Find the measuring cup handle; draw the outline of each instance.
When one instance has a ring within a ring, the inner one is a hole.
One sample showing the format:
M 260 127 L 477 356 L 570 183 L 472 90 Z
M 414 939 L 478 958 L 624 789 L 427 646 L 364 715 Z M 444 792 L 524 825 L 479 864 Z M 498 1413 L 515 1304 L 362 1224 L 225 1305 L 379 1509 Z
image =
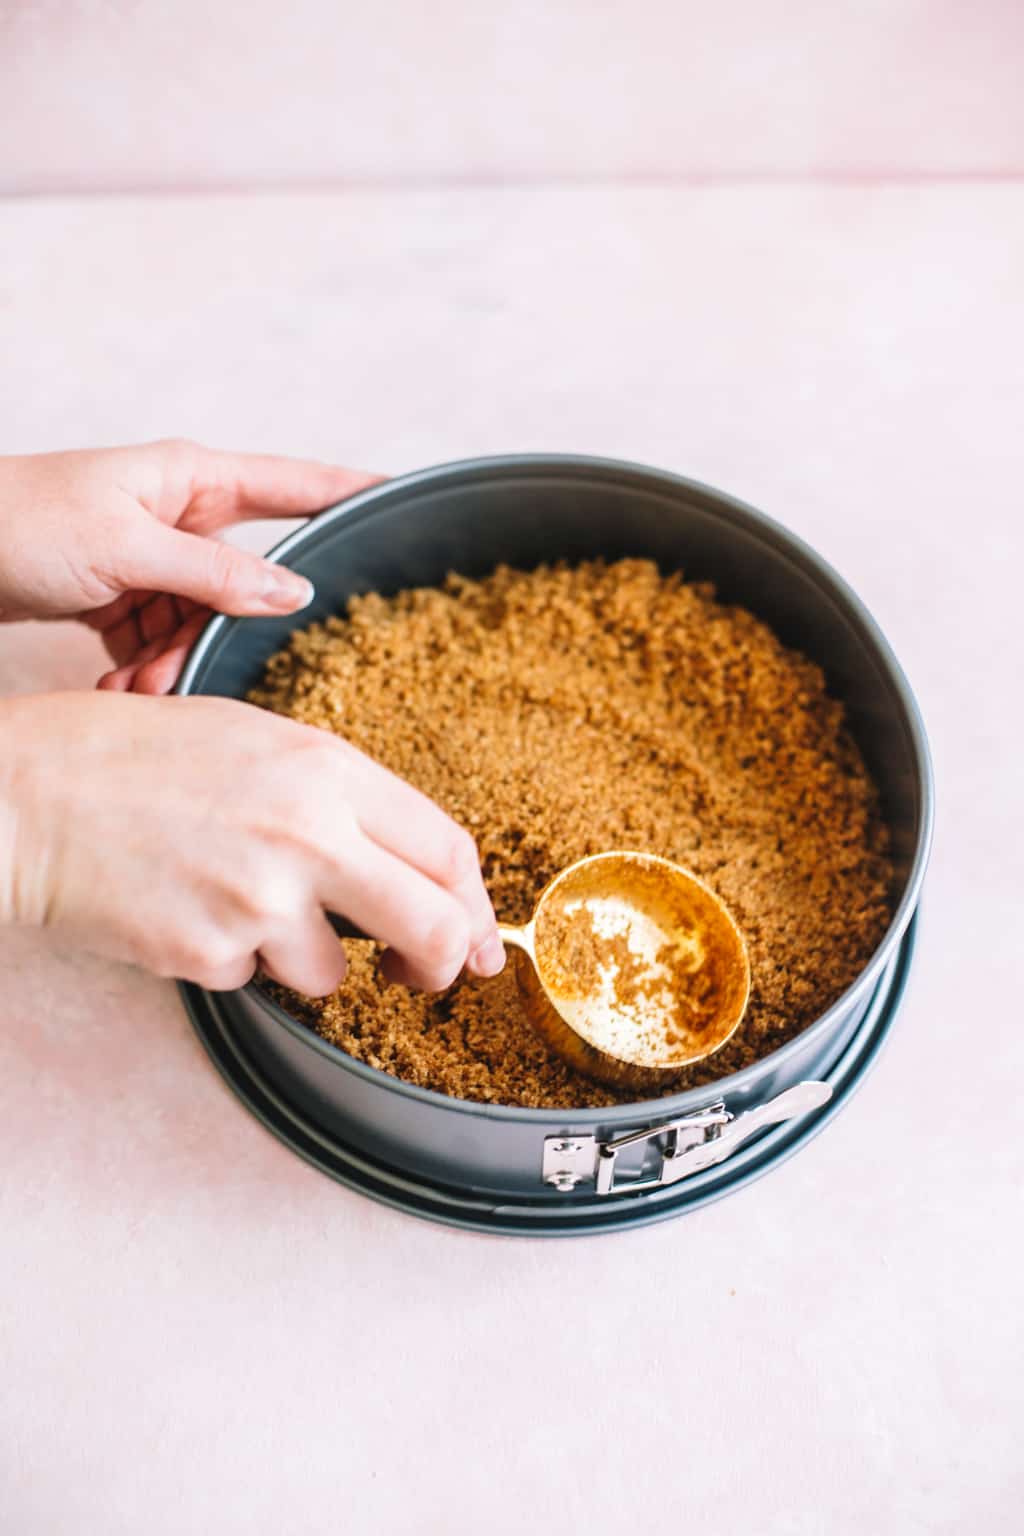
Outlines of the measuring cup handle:
M 498 935 L 504 945 L 512 945 L 523 951 L 535 962 L 534 949 L 534 929 L 532 922 L 522 926 L 502 924 L 497 925 Z
M 532 956 L 532 925 L 517 927 L 506 925 L 498 925 L 498 931 L 503 943 L 510 943 L 524 950 Z M 328 911 L 324 914 L 335 933 L 342 938 L 369 940 L 370 936 L 346 918 Z

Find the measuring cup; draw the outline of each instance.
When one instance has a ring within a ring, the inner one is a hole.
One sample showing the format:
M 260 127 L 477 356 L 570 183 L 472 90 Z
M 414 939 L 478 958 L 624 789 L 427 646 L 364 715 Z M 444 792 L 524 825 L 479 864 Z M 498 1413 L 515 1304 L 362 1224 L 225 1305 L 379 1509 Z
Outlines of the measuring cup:
M 718 1051 L 735 1032 L 745 1012 L 750 990 L 750 966 L 744 937 L 722 900 L 692 873 L 671 861 L 642 852 L 612 851 L 587 857 L 561 871 L 542 891 L 531 919 L 523 926 L 498 925 L 501 939 L 516 949 L 516 976 L 526 1014 L 554 1051 L 577 1070 L 609 1085 L 654 1090 L 667 1086 L 681 1069 Z

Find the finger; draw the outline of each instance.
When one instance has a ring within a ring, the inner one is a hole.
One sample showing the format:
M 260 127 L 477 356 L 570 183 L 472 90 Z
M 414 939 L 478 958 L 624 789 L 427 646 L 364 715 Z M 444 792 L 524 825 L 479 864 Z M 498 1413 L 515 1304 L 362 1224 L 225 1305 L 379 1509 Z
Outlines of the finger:
M 174 595 L 225 614 L 258 616 L 291 614 L 307 606 L 314 594 L 312 584 L 298 574 L 254 554 L 214 540 L 159 524 L 148 523 L 134 548 L 124 551 L 125 574 L 131 584 Z
M 347 763 L 351 803 L 362 831 L 376 843 L 445 888 L 463 907 L 469 920 L 470 932 L 467 968 L 479 976 L 494 976 L 505 966 L 505 952 L 497 933 L 497 920 L 483 880 L 477 846 L 472 836 L 423 793 L 353 748 Z
M 173 597 L 159 592 L 139 607 L 139 623 L 144 641 L 148 643 L 173 633 L 181 626 L 182 618 Z
M 116 628 L 147 602 L 154 594 L 132 590 L 123 592 L 115 599 L 99 608 L 81 613 L 78 618 L 88 627 L 103 633 Z
M 263 968 L 271 978 L 283 985 L 310 997 L 323 997 L 333 993 L 344 977 L 347 967 L 344 950 L 321 912 L 314 911 L 292 929 L 261 945 L 260 957 Z
M 127 616 L 101 631 L 104 645 L 112 659 L 120 666 L 126 665 L 134 659 L 145 644 L 139 620 L 139 613 L 137 605 L 128 610 Z
M 199 447 L 192 479 L 193 493 L 183 525 L 203 534 L 241 519 L 311 515 L 381 481 L 386 477 L 367 471 L 280 456 L 231 453 Z
M 96 685 L 97 690 L 103 691 L 126 692 L 130 690 L 132 680 L 136 669 L 132 664 L 114 669 L 100 676 Z
M 227 965 L 214 970 L 205 970 L 201 976 L 181 978 L 187 980 L 194 980 L 206 990 L 217 991 L 233 991 L 247 985 L 254 977 L 258 968 L 257 955 L 243 956 Z
M 174 685 L 191 648 L 210 617 L 209 610 L 196 609 L 192 615 L 173 635 L 163 636 L 143 647 L 125 664 L 104 674 L 98 681 L 97 688 L 103 691 L 132 691 L 142 694 L 160 695 L 169 692 Z
M 139 670 L 139 665 L 136 661 L 110 671 L 101 675 L 97 682 L 96 687 L 98 691 L 106 691 L 125 692 L 132 691 L 135 680 Z
M 108 653 L 119 669 L 137 661 L 144 646 L 162 633 L 172 635 L 194 612 L 203 611 L 206 620 L 212 615 L 209 609 L 200 610 L 194 601 L 165 594 L 131 590 L 100 609 L 78 615 L 86 626 L 100 633 Z
M 459 975 L 468 955 L 470 928 L 465 910 L 448 891 L 368 839 L 350 832 L 334 855 L 326 847 L 326 868 L 319 896 L 325 908 L 343 915 L 369 935 L 396 951 L 386 958 L 382 967 L 387 978 L 427 991 L 442 991 Z
M 176 683 L 191 650 L 210 617 L 208 610 L 197 610 L 174 634 L 154 643 L 157 649 L 148 646 L 135 664 L 129 686 L 133 693 L 155 696 L 161 696 L 170 692 Z

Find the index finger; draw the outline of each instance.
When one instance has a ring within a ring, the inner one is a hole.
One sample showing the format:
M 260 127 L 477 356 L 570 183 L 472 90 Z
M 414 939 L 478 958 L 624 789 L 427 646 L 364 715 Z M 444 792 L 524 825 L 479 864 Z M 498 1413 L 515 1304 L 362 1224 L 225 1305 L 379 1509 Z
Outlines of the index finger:
M 365 836 L 448 891 L 464 909 L 470 921 L 469 969 L 486 976 L 501 969 L 504 954 L 497 936 L 497 920 L 485 886 L 475 838 L 425 794 L 346 743 L 346 778 L 349 785 L 351 807 Z
M 192 502 L 204 531 L 220 528 L 231 522 L 246 519 L 310 515 L 383 481 L 386 477 L 373 472 L 283 456 L 227 452 L 205 448 L 199 448 L 192 477 Z

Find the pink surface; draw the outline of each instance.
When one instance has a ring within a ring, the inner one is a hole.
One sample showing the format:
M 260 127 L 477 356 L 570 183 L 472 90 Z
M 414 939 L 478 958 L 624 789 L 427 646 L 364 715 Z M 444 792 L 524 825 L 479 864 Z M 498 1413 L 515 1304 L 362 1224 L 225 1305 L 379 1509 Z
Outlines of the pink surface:
M 171 986 L 54 951 L 25 936 L 0 935 L 0 1528 L 6 1533 L 458 1533 L 691 1527 L 798 1536 L 1012 1530 L 1020 1511 L 1022 1154 L 1014 1113 L 1024 1066 L 1016 937 L 1024 920 L 1020 806 L 1020 495 L 1024 409 L 1024 188 L 990 187 L 512 191 L 0 203 L 0 452 L 184 432 L 220 443 L 340 456 L 394 470 L 479 452 L 556 447 L 629 456 L 693 474 L 748 498 L 808 537 L 854 583 L 886 629 L 920 697 L 936 753 L 940 819 L 911 994 L 878 1069 L 827 1134 L 755 1188 L 683 1220 L 629 1235 L 547 1244 L 460 1235 L 385 1210 L 325 1180 L 278 1146 L 223 1088 L 191 1035 Z M 60 626 L 0 630 L 0 689 L 89 683 L 99 663 L 94 639 Z
M 127 3 L 61 5 L 43 0 L 9 0 L 0 13 L 0 189 L 10 191 L 235 186 L 305 182 L 709 176 L 1004 174 L 1024 167 L 1023 7 L 1015 0 L 884 0 L 823 4 L 800 0 L 566 0 L 477 6 L 465 0 L 393 0 L 340 7 L 329 0 Z

